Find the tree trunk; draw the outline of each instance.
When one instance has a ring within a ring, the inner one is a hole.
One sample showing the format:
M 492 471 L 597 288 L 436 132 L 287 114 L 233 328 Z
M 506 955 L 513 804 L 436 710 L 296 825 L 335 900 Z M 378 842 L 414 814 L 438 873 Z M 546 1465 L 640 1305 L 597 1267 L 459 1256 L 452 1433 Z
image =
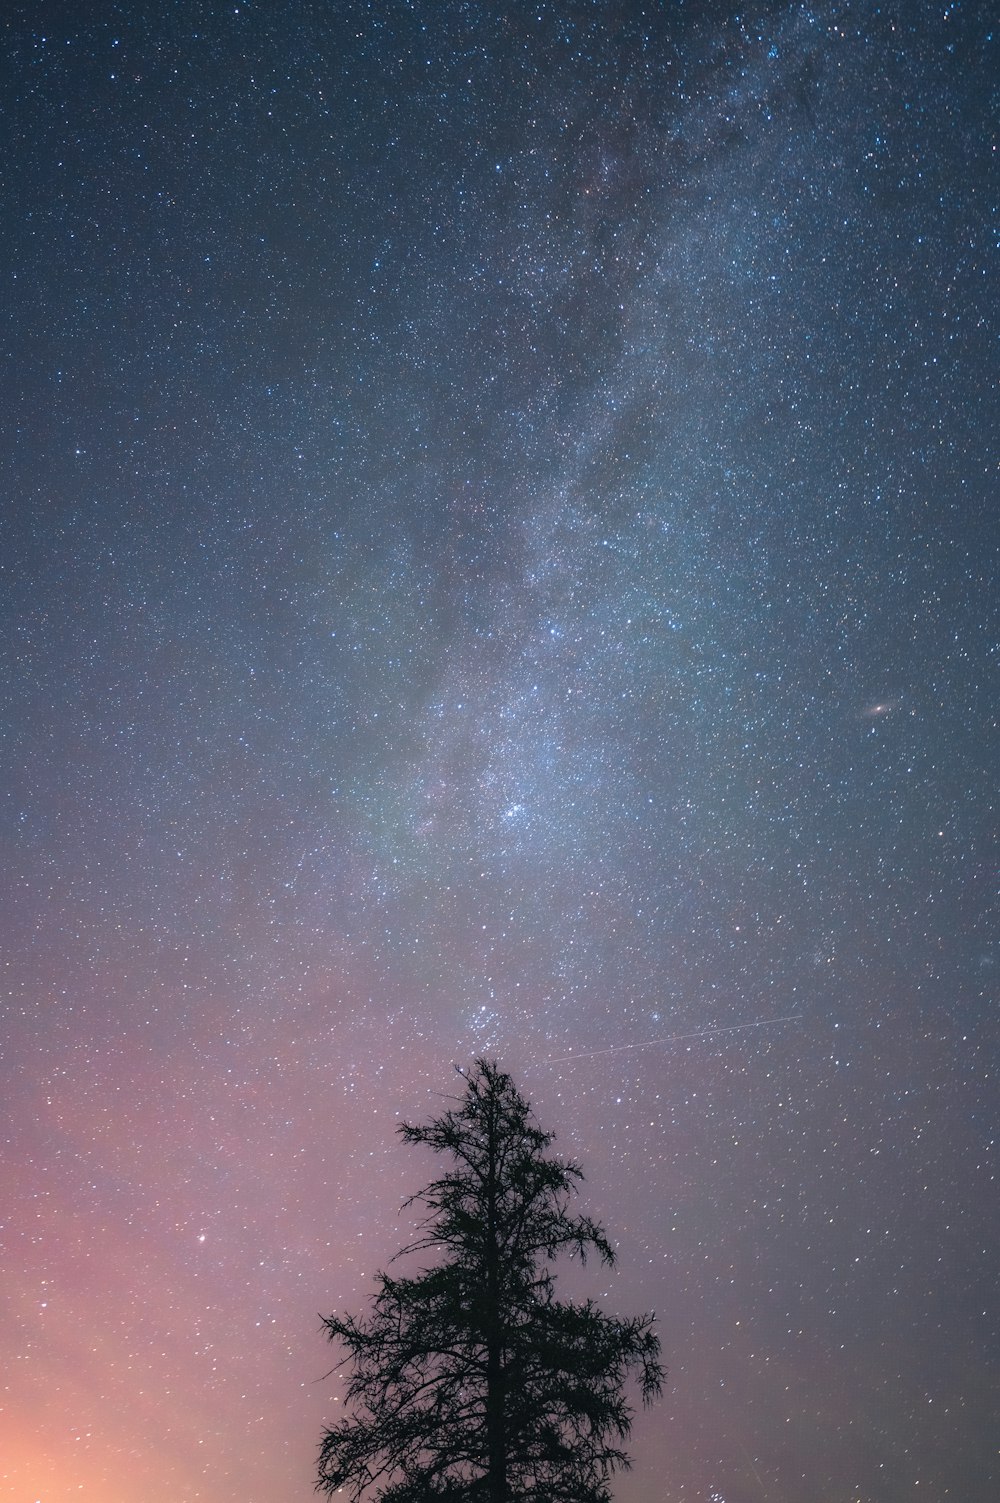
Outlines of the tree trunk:
M 486 1287 L 486 1345 L 487 1365 L 486 1380 L 487 1478 L 488 1503 L 508 1503 L 505 1376 L 503 1358 L 503 1330 L 500 1295 L 500 1253 L 497 1222 L 498 1218 L 497 1128 L 495 1103 L 490 1101 L 487 1120 L 488 1146 L 487 1186 Z

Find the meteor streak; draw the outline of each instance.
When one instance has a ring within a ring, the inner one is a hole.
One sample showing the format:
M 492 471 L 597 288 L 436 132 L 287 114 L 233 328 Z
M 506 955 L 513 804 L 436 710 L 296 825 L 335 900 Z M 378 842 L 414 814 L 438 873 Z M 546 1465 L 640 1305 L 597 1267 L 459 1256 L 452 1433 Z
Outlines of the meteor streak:
M 667 1045 L 686 1040 L 706 1037 L 725 1032 L 745 1030 L 786 1023 L 800 1019 L 801 1014 L 797 1013 L 783 1017 L 764 1019 L 736 1025 L 723 1025 L 689 1033 L 667 1036 L 661 1038 L 609 1047 L 588 1052 L 574 1053 L 547 1059 L 538 1063 L 551 1065 L 604 1056 L 627 1051 L 643 1049 L 659 1045 Z

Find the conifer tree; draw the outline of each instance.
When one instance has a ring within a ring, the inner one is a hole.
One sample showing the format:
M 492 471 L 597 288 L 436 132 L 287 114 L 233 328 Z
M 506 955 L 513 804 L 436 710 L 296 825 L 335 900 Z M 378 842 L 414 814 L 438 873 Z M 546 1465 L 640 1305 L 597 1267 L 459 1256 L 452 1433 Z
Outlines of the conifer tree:
M 614 1263 L 614 1252 L 603 1229 L 590 1218 L 571 1214 L 571 1199 L 583 1175 L 577 1165 L 546 1154 L 553 1136 L 541 1130 L 509 1077 L 496 1064 L 480 1060 L 465 1078 L 465 1092 L 454 1108 L 423 1126 L 401 1126 L 404 1141 L 428 1146 L 449 1161 L 444 1173 L 411 1199 L 427 1212 L 417 1239 L 403 1252 L 435 1252 L 437 1260 L 411 1278 L 380 1274 L 369 1315 L 325 1318 L 326 1334 L 346 1350 L 348 1417 L 325 1432 L 320 1449 L 317 1490 L 331 1496 L 342 1491 L 355 1503 L 427 1503 L 461 1499 L 495 1503 L 608 1503 L 611 1474 L 630 1463 L 624 1448 L 634 1415 L 623 1390 L 634 1371 L 644 1402 L 659 1394 L 664 1377 L 652 1315 L 616 1320 L 590 1300 L 578 1303 L 557 1299 L 552 1263 L 562 1253 Z

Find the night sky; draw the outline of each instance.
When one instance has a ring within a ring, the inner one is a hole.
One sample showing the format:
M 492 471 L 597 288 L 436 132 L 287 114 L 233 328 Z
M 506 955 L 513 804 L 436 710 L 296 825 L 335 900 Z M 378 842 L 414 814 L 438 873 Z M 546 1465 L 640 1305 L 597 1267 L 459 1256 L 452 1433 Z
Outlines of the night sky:
M 3 963 L 0 1499 L 13 1503 L 306 1503 L 322 1426 L 340 1411 L 320 1314 L 363 1309 L 373 1275 L 407 1238 L 399 1201 L 431 1178 L 433 1158 L 395 1142 L 395 1123 L 438 1115 L 458 1064 L 497 1057 L 587 1174 L 581 1206 L 605 1222 L 620 1251 L 617 1271 L 568 1279 L 621 1315 L 657 1310 L 671 1389 L 637 1424 L 619 1503 L 991 1503 L 1000 1493 L 1000 1378 L 996 828 L 997 605 L 995 144 L 997 50 L 985 4 L 686 4 L 413 0 L 81 4 L 8 8 L 3 33 L 2 760 L 0 764 L 0 949 Z

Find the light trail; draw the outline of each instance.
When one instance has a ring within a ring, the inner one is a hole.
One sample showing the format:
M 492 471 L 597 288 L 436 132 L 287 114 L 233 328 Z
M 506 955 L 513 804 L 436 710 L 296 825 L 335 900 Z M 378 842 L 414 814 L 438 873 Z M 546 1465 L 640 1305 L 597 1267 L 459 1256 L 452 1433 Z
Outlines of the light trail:
M 727 1032 L 745 1030 L 781 1024 L 801 1019 L 801 1013 L 796 1013 L 788 1016 L 758 1020 L 742 1024 L 717 1026 L 708 1029 L 629 1044 L 624 1044 L 586 1052 L 574 1053 L 538 1061 L 539 1064 L 552 1065 L 604 1056 L 657 1046 L 668 1045 L 687 1040 L 706 1037 Z

